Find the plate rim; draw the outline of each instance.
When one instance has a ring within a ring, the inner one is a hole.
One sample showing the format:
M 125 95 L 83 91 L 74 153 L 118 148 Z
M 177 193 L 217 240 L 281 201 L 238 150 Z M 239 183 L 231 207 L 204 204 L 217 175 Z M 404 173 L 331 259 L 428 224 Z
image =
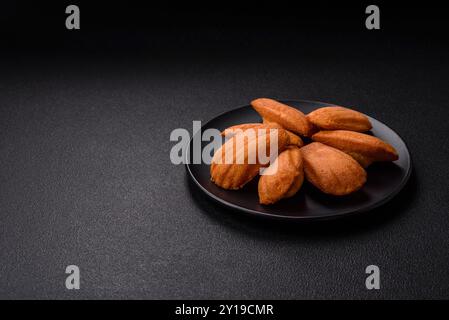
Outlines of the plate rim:
M 368 206 L 353 210 L 340 211 L 339 213 L 314 216 L 294 216 L 268 213 L 242 207 L 227 201 L 215 195 L 205 188 L 195 177 L 191 170 L 188 160 L 190 157 L 190 146 L 193 140 L 193 135 L 189 142 L 186 149 L 187 151 L 185 157 L 185 165 L 190 177 L 201 190 L 208 196 L 220 204 L 238 211 L 243 212 L 252 216 L 256 216 L 260 218 L 266 218 L 279 220 L 300 221 L 314 221 L 331 220 L 368 212 L 383 205 L 393 199 L 405 186 L 408 182 L 412 172 L 412 158 L 407 144 L 397 132 L 384 123 L 371 116 L 367 115 L 368 117 L 373 119 L 385 126 L 395 134 L 397 135 L 405 147 L 405 150 L 408 156 L 408 167 L 404 178 L 398 186 L 388 196 L 377 202 Z M 323 104 L 329 106 L 338 105 L 320 101 L 298 99 L 275 99 L 283 103 L 290 102 L 313 103 Z M 250 107 L 250 104 L 245 104 L 227 111 L 225 111 L 210 119 L 201 126 L 201 129 L 213 120 L 230 112 L 232 112 L 243 108 Z

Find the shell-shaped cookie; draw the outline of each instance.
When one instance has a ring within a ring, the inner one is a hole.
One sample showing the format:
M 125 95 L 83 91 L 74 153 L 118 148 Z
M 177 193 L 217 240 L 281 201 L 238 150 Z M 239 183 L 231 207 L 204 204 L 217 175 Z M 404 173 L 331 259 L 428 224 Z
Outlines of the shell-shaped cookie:
M 313 142 L 300 149 L 303 157 L 304 164 L 304 168 L 306 179 L 316 187 L 325 193 L 333 195 L 346 195 L 356 191 L 362 187 L 366 181 L 366 171 L 361 167 L 359 163 L 350 156 L 339 150 L 318 142 Z
M 317 133 L 312 136 L 312 140 L 319 142 L 338 149 L 350 155 L 360 163 L 364 167 L 366 167 L 373 162 L 380 161 L 394 161 L 398 159 L 398 152 L 389 144 L 376 137 L 369 135 L 357 132 L 342 130 L 336 130 L 334 131 L 322 131 Z
M 226 137 L 231 137 L 241 131 L 245 131 L 249 129 L 258 130 L 256 129 L 266 128 L 283 129 L 279 124 L 268 122 L 264 122 L 263 124 L 259 123 L 248 123 L 232 126 L 224 130 L 221 134 Z M 304 144 L 301 138 L 295 134 L 287 130 L 285 130 L 289 137 L 289 141 L 288 145 L 292 145 L 302 147 Z
M 213 157 L 210 169 L 211 179 L 217 185 L 225 189 L 240 189 L 257 175 L 261 166 L 265 164 L 261 156 L 267 156 L 267 161 L 271 152 L 270 148 L 272 144 L 277 147 L 277 152 L 283 151 L 289 142 L 288 134 L 282 129 L 269 129 L 261 129 L 250 132 L 242 132 L 235 135 L 224 143 L 215 153 Z
M 311 127 L 306 117 L 302 112 L 297 109 L 284 104 L 272 99 L 264 98 L 259 98 L 251 102 L 252 107 L 256 110 L 265 121 L 277 123 L 285 129 L 286 129 L 300 135 L 307 136 L 310 134 Z
M 315 126 L 323 130 L 347 130 L 361 132 L 369 131 L 372 127 L 372 126 L 368 118 L 363 114 L 357 111 L 342 107 L 338 106 L 331 106 L 317 109 L 307 115 L 307 119 Z
M 289 147 L 279 155 L 277 159 L 266 170 L 259 180 L 258 187 L 259 200 L 261 204 L 272 204 L 284 198 L 292 197 L 301 187 L 304 179 L 303 164 L 301 153 L 298 147 Z

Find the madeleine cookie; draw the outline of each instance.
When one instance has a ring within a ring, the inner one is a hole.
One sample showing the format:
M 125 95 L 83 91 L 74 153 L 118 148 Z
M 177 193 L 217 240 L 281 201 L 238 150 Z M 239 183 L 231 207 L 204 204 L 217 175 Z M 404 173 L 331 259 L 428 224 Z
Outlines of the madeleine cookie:
M 292 197 L 301 187 L 304 179 L 303 164 L 301 153 L 298 147 L 289 147 L 279 155 L 277 159 L 265 170 L 264 174 L 260 177 L 258 185 L 259 202 L 262 204 L 272 204 L 284 198 Z
M 366 173 L 359 163 L 350 156 L 340 150 L 330 147 L 318 142 L 313 142 L 305 146 L 300 149 L 303 157 L 304 164 L 304 168 L 306 179 L 316 187 L 325 193 L 333 195 L 346 195 L 354 192 L 361 188 L 366 181 Z
M 342 107 L 336 106 L 329 107 L 325 107 L 317 109 L 307 115 L 307 119 L 315 126 L 320 129 L 325 130 L 347 130 L 361 132 L 369 131 L 372 127 L 372 126 L 368 118 L 363 114 L 357 111 Z
M 249 129 L 255 130 L 260 129 L 269 128 L 278 129 L 282 129 L 282 127 L 275 123 L 267 122 L 262 123 L 264 124 L 258 123 L 247 123 L 233 126 L 226 129 L 220 135 L 227 137 L 231 137 L 236 134 L 242 131 L 243 132 Z M 300 147 L 302 147 L 304 144 L 301 138 L 295 134 L 287 130 L 285 130 L 289 137 L 289 141 L 288 145 L 294 145 Z
M 279 102 L 272 99 L 264 98 L 259 98 L 251 102 L 252 107 L 257 111 L 264 120 L 268 122 L 275 123 L 288 130 L 300 135 L 307 136 L 310 134 L 311 127 L 306 117 L 302 112 L 297 109 L 284 104 Z
M 312 136 L 312 140 L 319 142 L 338 149 L 350 155 L 360 163 L 364 167 L 369 166 L 372 162 L 381 161 L 394 161 L 398 159 L 398 153 L 391 145 L 373 136 L 357 132 L 342 130 L 338 130 L 334 131 L 322 131 L 317 133 Z
M 258 130 L 253 134 L 247 135 L 243 132 L 237 134 L 223 144 L 215 153 L 213 157 L 210 169 L 211 179 L 217 185 L 225 189 L 240 189 L 257 175 L 262 165 L 258 148 L 265 148 L 265 155 L 270 156 L 270 142 L 277 138 L 277 144 L 278 152 L 282 152 L 288 144 L 289 140 L 288 134 L 282 129 L 267 129 L 265 130 Z

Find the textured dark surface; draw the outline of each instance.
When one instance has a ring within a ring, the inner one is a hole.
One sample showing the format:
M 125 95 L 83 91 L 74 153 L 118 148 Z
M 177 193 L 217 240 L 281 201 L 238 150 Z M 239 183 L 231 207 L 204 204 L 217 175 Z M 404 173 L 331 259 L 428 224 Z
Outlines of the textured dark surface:
M 449 248 L 447 87 L 449 70 L 448 51 L 441 40 L 416 34 L 350 33 L 342 31 L 299 32 L 291 29 L 269 30 L 259 29 L 224 30 L 211 28 L 207 30 L 161 31 L 145 33 L 116 34 L 109 38 L 95 34 L 74 52 L 45 51 L 4 53 L 0 65 L 0 298 L 422 298 L 449 298 Z M 308 225 L 287 225 L 257 220 L 229 211 L 209 201 L 188 181 L 184 166 L 171 164 L 169 154 L 174 143 L 169 141 L 170 131 L 180 127 L 191 130 L 192 120 L 207 120 L 260 96 L 328 101 L 350 107 L 354 106 L 390 126 L 405 140 L 412 155 L 414 171 L 406 189 L 389 204 L 360 219 Z M 65 266 L 75 264 L 81 268 L 81 291 L 65 290 Z M 377 264 L 381 271 L 381 291 L 365 290 L 365 266 Z M 118 44 L 120 40 L 131 49 L 125 52 Z M 95 50 L 98 42 L 104 50 Z

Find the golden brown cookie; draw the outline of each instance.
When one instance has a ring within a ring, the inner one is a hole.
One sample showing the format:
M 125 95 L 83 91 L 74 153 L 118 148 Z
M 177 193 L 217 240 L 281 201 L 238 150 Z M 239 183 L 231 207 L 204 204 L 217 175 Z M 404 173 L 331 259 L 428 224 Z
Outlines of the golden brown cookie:
M 356 191 L 362 187 L 366 181 L 366 173 L 359 163 L 350 156 L 339 150 L 318 142 L 313 142 L 300 149 L 303 157 L 304 164 L 304 168 L 306 179 L 319 189 L 325 193 L 333 195 L 346 195 Z
M 274 163 L 269 166 L 259 180 L 258 186 L 259 200 L 261 204 L 272 204 L 284 198 L 287 198 L 295 195 L 302 185 L 304 179 L 303 164 L 301 153 L 298 147 L 289 147 L 278 156 Z
M 277 123 L 285 129 L 297 134 L 305 136 L 308 136 L 310 131 L 311 127 L 306 117 L 302 112 L 297 109 L 284 104 L 279 102 L 272 99 L 264 98 L 259 98 L 251 102 L 252 107 L 256 110 L 265 121 Z
M 331 106 L 317 109 L 307 115 L 307 119 L 315 126 L 323 130 L 347 130 L 361 132 L 369 131 L 372 127 L 372 126 L 368 118 L 363 114 L 357 111 L 342 107 L 338 106 Z
M 350 155 L 360 163 L 365 168 L 373 162 L 380 161 L 394 161 L 398 159 L 398 152 L 389 144 L 376 137 L 369 135 L 357 132 L 342 130 L 336 130 L 334 131 L 322 131 L 317 133 L 312 136 L 312 140 L 325 144 L 338 149 Z
M 256 129 L 265 127 L 260 123 L 245 123 L 243 124 L 235 125 L 228 128 L 227 128 L 221 132 L 221 135 L 229 138 L 238 133 L 240 132 L 238 131 L 244 131 L 250 129 Z
M 267 128 L 282 129 L 282 127 L 275 123 L 267 122 L 262 123 L 264 124 L 258 123 L 247 123 L 233 126 L 226 129 L 220 135 L 227 137 L 231 137 L 237 133 L 241 131 L 245 131 L 249 129 L 253 129 L 254 130 Z M 302 147 L 304 144 L 301 138 L 293 133 L 287 130 L 285 130 L 289 137 L 289 145 L 294 145 L 300 147 Z
M 267 158 L 270 154 L 270 146 L 272 139 L 277 138 L 277 142 L 278 152 L 283 152 L 289 141 L 288 135 L 284 129 L 267 129 L 265 130 L 258 130 L 253 134 L 247 134 L 243 132 L 236 134 L 222 145 L 215 153 L 213 157 L 210 169 L 211 179 L 217 185 L 225 189 L 240 189 L 257 175 L 262 164 L 259 157 L 258 148 L 265 145 Z

